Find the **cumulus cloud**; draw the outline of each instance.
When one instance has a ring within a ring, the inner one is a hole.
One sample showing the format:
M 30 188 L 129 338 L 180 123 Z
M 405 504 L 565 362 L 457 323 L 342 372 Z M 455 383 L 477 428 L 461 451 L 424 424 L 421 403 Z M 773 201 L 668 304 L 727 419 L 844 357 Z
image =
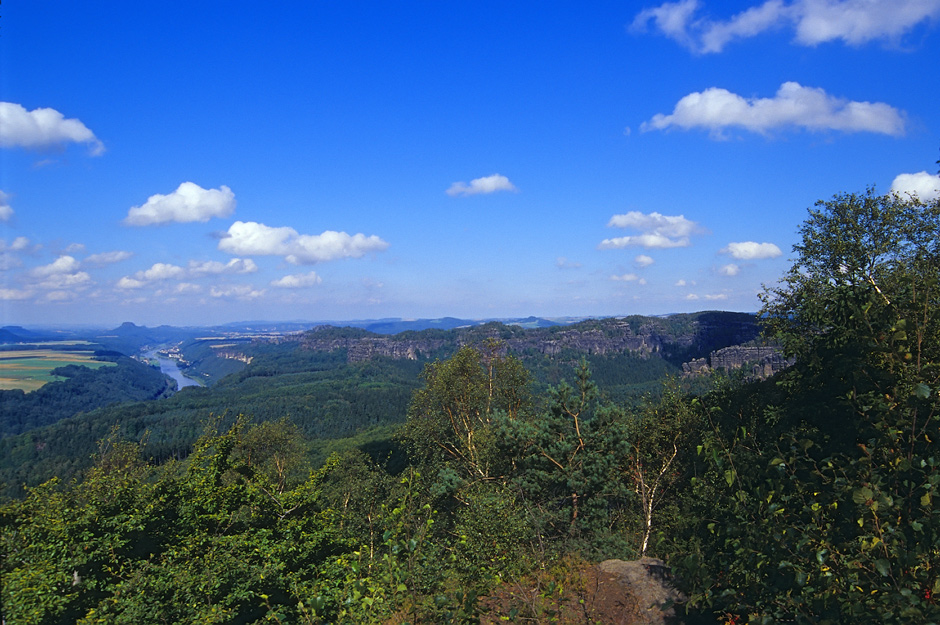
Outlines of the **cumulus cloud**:
M 214 217 L 226 217 L 232 214 L 236 205 L 234 193 L 224 184 L 218 189 L 204 189 L 193 182 L 184 182 L 172 193 L 165 195 L 157 194 L 150 196 L 144 205 L 132 207 L 124 221 L 126 225 L 137 226 L 157 225 L 173 222 L 183 223 L 198 222 L 205 222 Z
M 453 183 L 446 191 L 447 194 L 454 197 L 481 194 L 488 194 L 500 191 L 517 191 L 517 188 L 510 182 L 508 178 L 499 174 L 495 174 L 488 176 L 474 179 L 468 184 L 462 181 Z
M 116 287 L 122 289 L 135 289 L 143 287 L 146 283 L 145 281 L 125 276 L 117 280 Z
M 35 286 L 44 289 L 67 289 L 86 286 L 92 281 L 88 272 L 80 271 L 80 263 L 73 256 L 62 255 L 50 264 L 33 268 L 28 274 L 33 277 L 39 279 Z
M 179 266 L 165 263 L 156 263 L 146 270 L 139 271 L 135 274 L 135 278 L 142 281 L 149 282 L 166 280 L 176 278 L 182 278 L 186 273 L 185 269 Z
M 0 239 L 0 271 L 4 271 L 22 265 L 16 253 L 29 249 L 30 244 L 29 240 L 25 237 L 16 237 L 9 245 L 4 239 Z
M 582 267 L 582 264 L 578 262 L 569 260 L 568 258 L 561 256 L 556 259 L 556 267 L 563 269 L 576 269 Z
M 20 236 L 16 238 L 8 245 L 5 240 L 0 240 L 0 252 L 11 251 L 21 251 L 25 250 L 29 247 L 30 243 L 28 238 Z
M 640 126 L 642 131 L 663 130 L 676 127 L 686 130 L 697 128 L 708 129 L 714 138 L 723 138 L 725 129 L 737 127 L 753 132 L 765 134 L 772 130 L 791 127 L 814 131 L 869 132 L 898 136 L 905 133 L 905 120 L 900 111 L 884 103 L 858 102 L 830 96 L 822 89 L 805 87 L 795 82 L 785 82 L 779 89 L 773 98 L 746 98 L 721 88 L 714 87 L 684 96 L 676 105 L 671 115 L 658 114 Z
M 66 255 L 62 255 L 50 264 L 33 268 L 30 272 L 32 276 L 40 278 L 58 274 L 72 273 L 78 270 L 80 263 L 74 257 Z
M 127 251 L 113 251 L 101 253 L 93 254 L 84 259 L 84 263 L 88 264 L 100 266 L 117 263 L 132 257 L 134 253 Z
M 164 263 L 155 263 L 148 269 L 136 272 L 133 277 L 125 276 L 118 280 L 116 287 L 123 289 L 134 289 L 139 288 L 148 284 L 154 282 L 183 278 L 186 274 L 186 270 L 180 266 Z
M 190 261 L 189 266 L 189 271 L 194 275 L 217 274 L 244 274 L 257 272 L 258 268 L 255 262 L 250 259 L 233 258 L 228 263 L 224 263 L 217 261 L 210 261 L 202 262 Z
M 628 273 L 620 275 L 613 275 L 609 277 L 613 281 L 632 282 L 636 282 L 639 284 L 644 285 L 646 284 L 646 280 L 633 273 Z
M 0 222 L 8 221 L 13 217 L 14 212 L 10 203 L 10 195 L 0 190 Z
M 231 297 L 239 299 L 255 299 L 264 295 L 265 289 L 257 289 L 248 285 L 226 285 L 224 286 L 214 286 L 210 288 L 210 296 L 217 298 L 229 298 Z
M 728 295 L 723 293 L 721 294 L 706 294 L 705 297 L 706 300 L 714 301 L 719 300 L 728 300 Z
M 322 278 L 314 272 L 303 274 L 298 274 L 288 275 L 271 282 L 271 286 L 282 288 L 303 288 L 317 285 L 322 282 Z
M 351 236 L 345 232 L 326 231 L 319 235 L 304 235 L 289 227 L 269 227 L 262 223 L 236 221 L 219 241 L 218 250 L 237 255 L 254 256 L 266 255 L 283 256 L 290 264 L 311 264 L 345 258 L 359 258 L 368 253 L 382 251 L 388 248 L 388 243 L 375 235 L 367 236 L 360 233 Z
M 668 216 L 655 212 L 645 214 L 638 211 L 632 211 L 625 214 L 615 215 L 609 220 L 608 227 L 614 227 L 638 230 L 641 234 L 602 240 L 598 249 L 618 249 L 633 246 L 648 248 L 666 248 L 685 247 L 689 245 L 691 235 L 703 231 L 697 223 L 687 219 L 683 215 L 673 216 Z
M 736 259 L 743 260 L 749 260 L 773 258 L 780 256 L 782 252 L 778 246 L 774 244 L 765 242 L 761 243 L 750 241 L 744 242 L 730 242 L 727 247 L 723 248 L 719 253 L 728 254 Z
M 202 287 L 197 284 L 186 282 L 181 282 L 173 287 L 173 293 L 178 295 L 189 294 L 197 293 L 202 291 Z
M 634 257 L 634 263 L 639 267 L 646 267 L 651 265 L 655 262 L 653 258 L 647 255 L 642 254 Z
M 740 267 L 734 263 L 729 263 L 719 268 L 719 273 L 726 276 L 734 276 L 738 275 L 740 271 Z
M 15 301 L 25 300 L 31 298 L 34 292 L 27 290 L 0 288 L 0 300 Z
M 891 188 L 891 192 L 904 196 L 908 195 L 917 197 L 924 202 L 928 202 L 940 198 L 940 176 L 930 174 L 923 170 L 922 172 L 910 174 L 901 174 L 896 177 L 892 183 Z
M 53 108 L 38 108 L 28 112 L 21 104 L 0 101 L 0 147 L 22 147 L 30 149 L 47 149 L 61 146 L 68 143 L 78 143 L 87 145 L 91 156 L 97 156 L 104 153 L 105 149 L 101 141 L 79 119 L 66 119 L 63 114 Z
M 766 31 L 782 28 L 793 28 L 795 43 L 807 46 L 838 40 L 850 45 L 859 45 L 874 41 L 897 42 L 912 29 L 923 22 L 940 17 L 940 0 L 794 0 L 787 2 L 780 0 L 768 0 L 761 4 L 747 9 L 724 20 L 716 20 L 698 14 L 703 4 L 698 0 L 681 0 L 642 10 L 630 25 L 633 32 L 643 32 L 651 27 L 693 51 L 700 54 L 721 52 L 732 41 L 756 36 Z

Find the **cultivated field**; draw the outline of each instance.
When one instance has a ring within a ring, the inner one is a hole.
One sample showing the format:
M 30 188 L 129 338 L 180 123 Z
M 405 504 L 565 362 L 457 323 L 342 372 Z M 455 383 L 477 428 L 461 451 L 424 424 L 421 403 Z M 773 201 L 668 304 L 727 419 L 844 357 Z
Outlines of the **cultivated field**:
M 47 344 L 43 349 L 22 349 L 6 351 L 0 351 L 0 390 L 22 389 L 27 392 L 38 389 L 46 383 L 63 379 L 50 373 L 53 369 L 71 364 L 77 364 L 95 368 L 115 364 L 110 362 L 94 361 L 92 351 L 64 351 L 55 349 Z

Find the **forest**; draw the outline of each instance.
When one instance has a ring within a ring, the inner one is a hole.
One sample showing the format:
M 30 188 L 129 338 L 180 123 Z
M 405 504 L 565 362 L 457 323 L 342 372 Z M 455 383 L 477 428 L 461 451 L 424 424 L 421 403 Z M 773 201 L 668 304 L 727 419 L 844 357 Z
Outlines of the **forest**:
M 559 592 L 576 563 L 651 555 L 664 559 L 687 600 L 676 606 L 685 618 L 714 623 L 940 623 L 940 516 L 935 501 L 940 493 L 940 320 L 940 204 L 868 191 L 818 202 L 803 224 L 790 271 L 762 294 L 761 321 L 766 340 L 778 343 L 795 364 L 764 381 L 715 373 L 692 387 L 659 371 L 620 382 L 595 358 L 581 358 L 555 382 L 493 338 L 426 362 L 384 359 L 350 364 L 344 352 L 309 352 L 305 363 L 276 350 L 208 389 L 189 389 L 158 402 L 103 408 L 1 441 L 3 454 L 29 467 L 38 444 L 92 438 L 99 443 L 87 469 L 65 454 L 43 468 L 49 479 L 3 501 L 0 512 L 4 623 L 401 623 L 566 622 L 550 603 L 487 600 L 502 589 L 538 582 L 544 597 Z M 640 386 L 641 395 L 605 390 L 625 382 Z M 303 409 L 315 403 L 331 407 L 316 416 Z M 4 472 L 7 485 L 25 477 Z M 382 419 L 400 409 L 403 420 Z

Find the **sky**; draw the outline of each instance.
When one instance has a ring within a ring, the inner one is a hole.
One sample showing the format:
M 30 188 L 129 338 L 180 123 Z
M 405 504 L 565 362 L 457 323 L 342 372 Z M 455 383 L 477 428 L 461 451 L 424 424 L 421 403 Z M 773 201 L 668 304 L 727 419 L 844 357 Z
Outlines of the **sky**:
M 476 318 L 620 316 L 717 310 L 758 311 L 763 285 L 772 286 L 789 268 L 800 225 L 816 202 L 844 193 L 914 193 L 927 201 L 940 195 L 940 0 L 811 0 L 634 2 L 446 2 L 284 1 L 265 6 L 241 0 L 168 2 L 9 0 L 0 14 L 0 325 L 212 325 L 235 321 L 461 317 Z

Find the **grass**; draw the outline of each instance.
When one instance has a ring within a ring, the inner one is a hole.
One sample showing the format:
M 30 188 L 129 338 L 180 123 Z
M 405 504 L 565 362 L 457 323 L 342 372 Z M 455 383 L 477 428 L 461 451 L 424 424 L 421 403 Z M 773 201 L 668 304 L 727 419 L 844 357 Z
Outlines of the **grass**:
M 0 351 L 0 390 L 22 389 L 27 392 L 35 390 L 47 383 L 64 379 L 51 373 L 53 369 L 71 364 L 83 365 L 92 368 L 96 368 L 115 364 L 110 362 L 95 361 L 93 351 L 63 351 L 50 348 Z

